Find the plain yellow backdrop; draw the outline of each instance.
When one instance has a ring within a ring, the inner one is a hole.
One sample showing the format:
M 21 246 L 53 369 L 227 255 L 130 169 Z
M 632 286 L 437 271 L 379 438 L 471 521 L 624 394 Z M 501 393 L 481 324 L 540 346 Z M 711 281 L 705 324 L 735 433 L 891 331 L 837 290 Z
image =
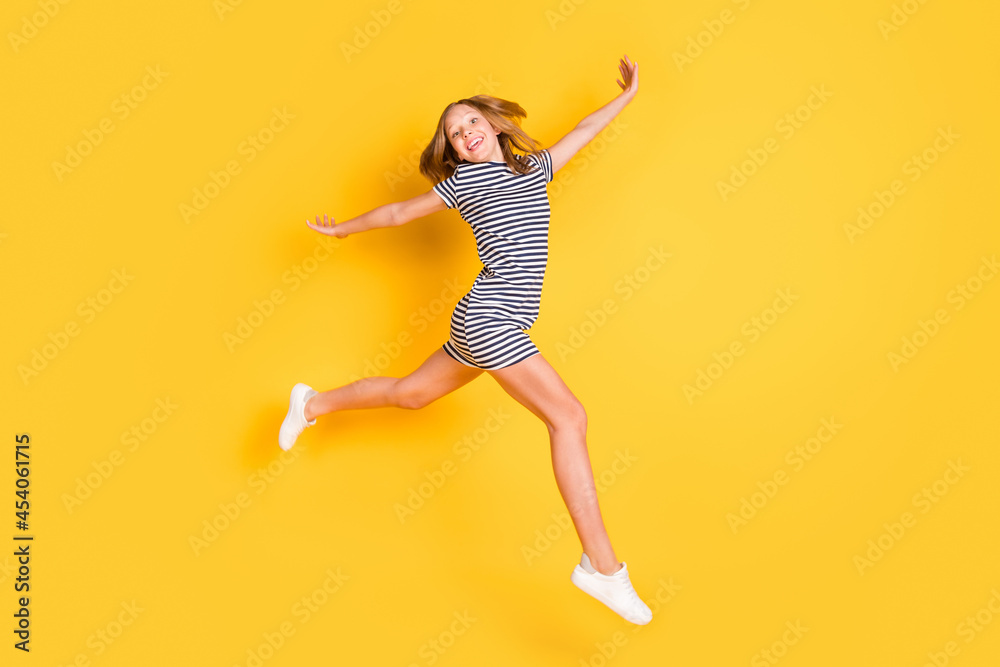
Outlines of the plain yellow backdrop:
M 146 3 L 12 0 L 0 11 L 4 121 L 0 263 L 3 279 L 3 521 L 0 578 L 4 665 L 783 665 L 995 665 L 1000 653 L 998 326 L 998 6 L 985 0 L 818 3 L 776 1 L 460 3 L 395 1 L 354 4 L 237 2 Z M 276 438 L 294 382 L 330 389 L 372 372 L 399 377 L 412 371 L 447 339 L 450 312 L 480 268 L 471 231 L 454 210 L 332 243 L 304 225 L 319 212 L 342 220 L 431 188 L 414 166 L 446 103 L 480 92 L 515 100 L 528 111 L 523 128 L 547 147 L 619 92 L 617 62 L 625 54 L 640 64 L 640 93 L 608 129 L 556 175 L 551 185 L 550 256 L 539 319 L 529 334 L 589 411 L 588 445 L 612 544 L 655 616 L 649 626 L 632 626 L 569 583 L 580 549 L 552 475 L 546 427 L 485 375 L 420 411 L 381 409 L 325 416 L 282 457 Z M 15 650 L 15 435 L 30 433 L 31 652 Z

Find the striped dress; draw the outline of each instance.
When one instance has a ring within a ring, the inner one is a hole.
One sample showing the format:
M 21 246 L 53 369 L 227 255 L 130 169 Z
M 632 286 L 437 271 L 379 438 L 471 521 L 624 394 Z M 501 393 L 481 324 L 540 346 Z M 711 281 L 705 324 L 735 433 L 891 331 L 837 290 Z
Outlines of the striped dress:
M 461 216 L 472 228 L 483 267 L 470 290 L 456 305 L 450 323 L 450 338 L 442 347 L 448 355 L 465 365 L 490 370 L 505 368 L 540 352 L 526 332 L 538 318 L 543 280 L 548 256 L 548 235 L 550 208 L 546 186 L 553 178 L 551 155 L 544 149 L 538 153 L 521 157 L 536 167 L 529 174 L 516 174 L 504 162 L 460 163 L 450 177 L 436 184 L 433 189 L 450 208 L 457 208 Z

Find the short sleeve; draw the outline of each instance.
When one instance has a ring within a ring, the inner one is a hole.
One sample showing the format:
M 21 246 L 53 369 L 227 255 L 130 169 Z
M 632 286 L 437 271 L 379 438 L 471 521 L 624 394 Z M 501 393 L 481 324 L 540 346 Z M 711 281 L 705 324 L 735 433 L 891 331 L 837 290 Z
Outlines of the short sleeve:
M 457 194 L 455 183 L 455 175 L 453 175 L 435 185 L 431 188 L 439 195 L 446 204 L 449 209 L 458 207 Z
M 543 149 L 538 153 L 536 155 L 537 159 L 541 166 L 545 178 L 545 182 L 548 183 L 552 181 L 554 176 L 552 166 L 553 168 L 551 156 L 547 149 Z

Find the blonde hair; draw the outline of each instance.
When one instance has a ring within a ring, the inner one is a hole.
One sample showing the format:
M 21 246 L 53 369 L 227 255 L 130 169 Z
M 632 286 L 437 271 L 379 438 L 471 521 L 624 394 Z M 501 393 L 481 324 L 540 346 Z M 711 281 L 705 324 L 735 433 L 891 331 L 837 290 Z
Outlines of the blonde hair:
M 539 153 L 542 149 L 539 143 L 520 128 L 520 120 L 527 116 L 526 111 L 517 103 L 487 95 L 476 95 L 449 104 L 442 113 L 432 140 L 422 153 L 419 165 L 420 172 L 435 184 L 451 176 L 458 165 L 463 162 L 456 153 L 446 134 L 445 119 L 448 114 L 455 106 L 466 105 L 478 110 L 494 129 L 500 130 L 497 139 L 502 151 L 504 160 L 513 171 L 520 174 L 530 173 L 535 167 L 514 153 L 515 148 L 523 152 L 533 154 Z

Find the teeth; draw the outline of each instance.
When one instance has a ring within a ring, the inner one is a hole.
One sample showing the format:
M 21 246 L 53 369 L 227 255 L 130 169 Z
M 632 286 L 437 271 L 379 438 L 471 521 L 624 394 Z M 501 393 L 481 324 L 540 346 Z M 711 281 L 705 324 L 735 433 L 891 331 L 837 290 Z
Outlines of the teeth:
M 482 141 L 481 138 L 477 138 L 470 143 L 469 148 L 471 149 L 476 147 Z

